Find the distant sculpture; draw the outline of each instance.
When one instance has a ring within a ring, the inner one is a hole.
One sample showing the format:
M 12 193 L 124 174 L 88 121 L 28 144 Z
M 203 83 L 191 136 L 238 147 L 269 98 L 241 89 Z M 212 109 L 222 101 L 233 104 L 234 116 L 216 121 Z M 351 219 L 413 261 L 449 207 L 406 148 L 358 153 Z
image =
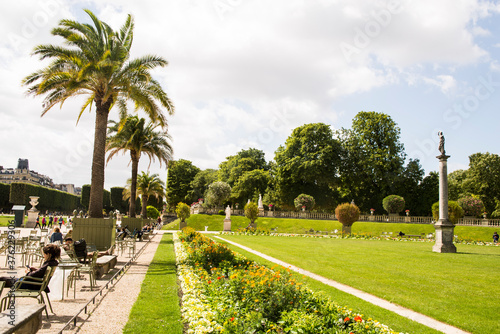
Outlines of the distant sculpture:
M 264 208 L 263 207 L 262 197 L 261 194 L 259 194 L 258 205 L 259 210 L 260 208 Z
M 438 132 L 438 135 L 440 139 L 439 143 L 439 147 L 438 148 L 441 154 L 444 155 L 445 155 L 445 146 L 444 148 L 445 143 L 445 139 L 443 133 L 444 132 Z
M 225 219 L 230 220 L 231 213 L 231 209 L 229 205 L 228 205 L 225 210 L 226 215 Z

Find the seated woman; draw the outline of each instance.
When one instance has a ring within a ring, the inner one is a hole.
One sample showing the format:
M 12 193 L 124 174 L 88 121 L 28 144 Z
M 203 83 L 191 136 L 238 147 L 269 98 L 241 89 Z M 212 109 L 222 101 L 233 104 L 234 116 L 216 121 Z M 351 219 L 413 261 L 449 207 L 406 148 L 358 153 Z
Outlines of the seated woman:
M 58 227 L 55 227 L 52 234 L 50 238 L 50 243 L 56 243 L 54 242 L 59 241 L 62 245 L 63 241 L 63 236 Z
M 44 261 L 40 268 L 30 267 L 25 271 L 27 276 L 39 278 L 43 278 L 46 272 L 48 266 L 58 266 L 58 261 L 56 260 L 60 258 L 61 251 L 59 246 L 54 244 L 49 244 L 44 246 L 42 250 Z M 0 281 L 6 281 L 5 287 L 11 287 L 19 280 L 11 277 L 0 277 Z M 23 283 L 20 288 L 22 289 L 37 290 L 41 287 L 39 286 L 26 283 Z M 45 292 L 50 292 L 47 286 Z

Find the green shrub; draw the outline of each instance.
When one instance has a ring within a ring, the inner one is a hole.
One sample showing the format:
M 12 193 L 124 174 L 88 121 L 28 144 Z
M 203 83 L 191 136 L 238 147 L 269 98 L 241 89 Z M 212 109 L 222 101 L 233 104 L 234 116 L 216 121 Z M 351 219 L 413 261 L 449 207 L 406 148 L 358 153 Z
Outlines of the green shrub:
M 178 218 L 181 219 L 181 222 L 185 222 L 186 219 L 189 218 L 190 214 L 190 208 L 187 204 L 180 202 L 179 202 L 177 206 L 175 211 L 176 213 Z
M 448 204 L 448 220 L 454 224 L 457 224 L 459 219 L 463 217 L 464 215 L 464 211 L 460 205 L 455 201 L 449 201 Z M 439 202 L 435 202 L 432 206 L 432 211 L 433 219 L 436 221 L 440 220 L 439 219 Z
M 359 219 L 360 211 L 358 207 L 354 204 L 347 203 L 343 203 L 343 204 L 338 205 L 335 210 L 335 214 L 339 222 L 344 226 L 350 226 Z
M 160 213 L 154 206 L 147 206 L 147 216 L 148 218 L 157 219 L 159 217 Z
M 477 217 L 482 216 L 482 215 L 484 211 L 484 205 L 482 200 L 476 197 L 470 196 L 466 196 L 458 199 L 457 203 L 460 205 L 464 212 L 465 217 L 466 216 L 472 216 Z
M 255 221 L 258 217 L 259 211 L 257 204 L 253 202 L 250 202 L 246 204 L 244 208 L 245 216 L 246 217 L 249 219 L 250 219 L 250 226 L 248 227 L 252 227 L 255 228 L 256 227 L 255 222 Z
M 404 209 L 405 205 L 405 201 L 403 197 L 396 195 L 389 195 L 383 199 L 383 208 L 389 213 L 398 213 L 402 211 Z
M 309 195 L 305 194 L 299 194 L 294 200 L 294 204 L 296 208 L 296 209 L 300 210 L 304 208 L 304 209 L 309 211 L 312 210 L 315 205 L 315 201 L 313 197 Z
M 219 210 L 218 213 L 220 215 L 225 215 L 225 211 L 223 210 Z

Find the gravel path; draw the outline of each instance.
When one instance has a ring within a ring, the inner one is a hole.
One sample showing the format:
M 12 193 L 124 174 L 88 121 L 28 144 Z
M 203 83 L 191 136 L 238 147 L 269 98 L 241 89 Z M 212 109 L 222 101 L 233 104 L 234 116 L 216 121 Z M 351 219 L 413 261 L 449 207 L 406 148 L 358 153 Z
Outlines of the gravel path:
M 103 297 L 98 296 L 95 305 L 90 302 L 87 314 L 82 312 L 77 321 L 78 328 L 64 331 L 64 333 L 122 333 L 123 328 L 127 322 L 130 311 L 140 292 L 142 282 L 157 249 L 164 231 L 154 231 L 157 233 L 136 260 L 110 290 L 103 289 Z M 129 259 L 128 254 L 120 254 L 115 269 L 108 274 L 97 280 L 98 289 L 91 291 L 87 275 L 81 280 L 77 280 L 76 291 L 75 299 L 71 290 L 68 297 L 64 296 L 64 300 L 57 300 L 49 294 L 54 314 L 49 313 L 48 321 L 44 313 L 42 326 L 38 333 L 43 334 L 49 334 L 58 333 L 63 327 L 97 292 Z M 0 276 L 6 276 L 5 257 L 3 254 L 0 258 Z M 22 304 L 24 303 L 33 304 L 34 300 L 29 298 L 16 299 L 16 303 Z M 21 229 L 21 236 L 28 235 L 31 229 Z M 17 267 L 18 276 L 22 276 L 25 268 Z M 147 242 L 137 242 L 137 250 L 141 249 Z M 8 289 L 4 289 L 2 297 L 6 294 Z
M 130 267 L 126 273 L 108 294 L 77 333 L 86 334 L 104 333 L 109 334 L 122 333 L 124 327 L 127 322 L 132 307 L 140 293 L 141 285 L 156 251 L 162 236 L 158 233 L 138 258 L 135 264 Z

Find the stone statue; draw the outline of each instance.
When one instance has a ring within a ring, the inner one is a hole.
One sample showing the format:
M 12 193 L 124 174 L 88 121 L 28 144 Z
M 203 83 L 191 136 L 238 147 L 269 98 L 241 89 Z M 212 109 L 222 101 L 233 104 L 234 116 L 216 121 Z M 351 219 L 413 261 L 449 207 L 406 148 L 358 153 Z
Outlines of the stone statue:
M 225 210 L 226 215 L 225 219 L 227 220 L 230 220 L 231 213 L 231 209 L 229 205 L 228 205 Z
M 445 139 L 443 133 L 444 132 L 438 132 L 439 139 L 439 146 L 438 148 L 441 154 L 441 155 L 445 155 L 445 146 L 444 148 L 445 143 Z
M 258 205 L 259 210 L 260 208 L 264 208 L 263 207 L 262 197 L 261 194 L 259 194 Z

